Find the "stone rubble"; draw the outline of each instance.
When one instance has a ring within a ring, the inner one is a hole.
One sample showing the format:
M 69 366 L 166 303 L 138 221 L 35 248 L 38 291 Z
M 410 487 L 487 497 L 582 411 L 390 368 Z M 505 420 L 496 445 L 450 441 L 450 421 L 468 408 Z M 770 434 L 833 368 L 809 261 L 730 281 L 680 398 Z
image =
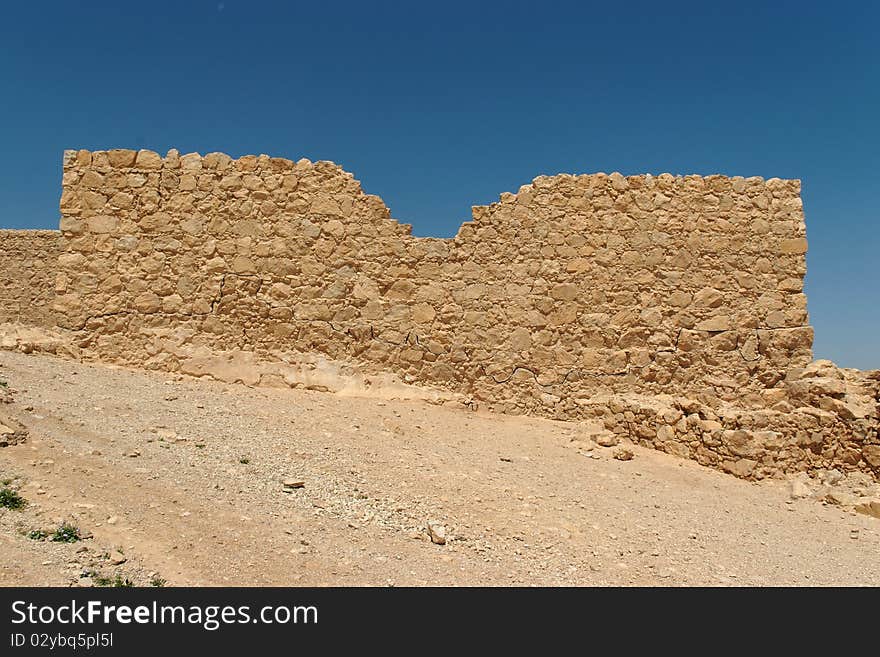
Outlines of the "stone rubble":
M 438 545 L 442 545 L 446 544 L 446 527 L 438 521 L 434 520 L 429 520 L 426 525 L 427 532 L 430 538 L 431 542 Z
M 7 412 L 0 410 L 0 447 L 5 447 L 19 444 L 26 441 L 28 434 L 27 429 Z

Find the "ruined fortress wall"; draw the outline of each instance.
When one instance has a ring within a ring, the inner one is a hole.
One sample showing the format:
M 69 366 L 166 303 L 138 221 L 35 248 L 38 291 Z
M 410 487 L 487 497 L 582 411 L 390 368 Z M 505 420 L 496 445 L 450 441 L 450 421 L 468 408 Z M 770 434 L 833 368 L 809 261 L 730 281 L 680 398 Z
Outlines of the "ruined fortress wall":
M 802 286 L 807 248 L 798 181 L 754 178 L 594 175 L 540 177 L 489 206 L 477 208 L 453 240 L 411 237 L 408 225 L 397 224 L 380 198 L 365 194 L 351 175 L 332 163 L 249 156 L 234 160 L 220 153 L 161 156 L 149 151 L 118 150 L 102 152 L 70 151 L 65 155 L 62 202 L 63 252 L 59 258 L 56 307 L 61 326 L 83 332 L 83 345 L 99 358 L 198 374 L 197 353 L 245 349 L 269 358 L 284 351 L 315 352 L 401 375 L 406 381 L 449 388 L 489 402 L 499 410 L 577 419 L 585 399 L 606 390 L 681 394 L 694 390 L 733 400 L 777 385 L 787 370 L 810 362 L 812 337 Z
M 0 322 L 11 322 L 44 327 L 54 325 L 55 320 L 52 308 L 54 300 L 55 278 L 57 270 L 57 261 L 61 246 L 61 236 L 58 231 L 38 230 L 0 230 Z
M 688 176 L 563 175 L 540 177 L 489 206 L 477 207 L 454 239 L 413 238 L 407 225 L 397 224 L 380 198 L 366 195 L 353 177 L 332 163 L 248 156 L 235 160 L 218 153 L 202 156 L 116 150 L 103 152 L 67 151 L 64 161 L 61 232 L 0 231 L 5 263 L 0 320 L 64 328 L 49 337 L 6 334 L 0 348 L 31 349 L 260 385 L 311 386 L 358 376 L 361 385 L 423 384 L 429 398 L 440 388 L 498 411 L 577 420 L 581 436 L 607 445 L 622 437 L 750 479 L 833 468 L 880 473 L 880 374 L 841 370 L 825 360 L 810 364 L 812 336 L 802 290 L 806 244 L 798 181 Z

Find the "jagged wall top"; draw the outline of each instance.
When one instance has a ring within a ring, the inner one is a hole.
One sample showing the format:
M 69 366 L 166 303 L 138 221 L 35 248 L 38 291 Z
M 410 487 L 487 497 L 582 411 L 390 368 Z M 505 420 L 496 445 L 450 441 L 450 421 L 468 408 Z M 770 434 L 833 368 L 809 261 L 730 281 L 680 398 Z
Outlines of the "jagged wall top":
M 776 197 L 782 192 L 791 194 L 786 210 L 796 212 L 803 207 L 799 199 L 801 180 L 772 178 L 713 175 L 674 175 L 670 174 L 625 176 L 617 172 L 609 174 L 599 172 L 591 174 L 571 174 L 541 175 L 520 187 L 516 193 L 502 192 L 494 204 L 472 206 L 473 220 L 464 222 L 456 235 L 468 234 L 471 226 L 491 218 L 506 205 L 515 205 L 523 198 L 528 199 L 547 190 L 561 191 L 578 187 L 593 191 L 606 185 L 618 192 L 634 191 L 638 207 L 643 210 L 658 209 L 671 200 L 663 191 L 675 193 L 677 189 L 706 187 L 715 194 L 744 194 L 755 197 L 767 192 Z M 324 160 L 313 162 L 304 157 L 297 161 L 266 155 L 245 155 L 236 159 L 222 152 L 180 154 L 176 149 L 169 150 L 165 157 L 151 150 L 114 149 L 107 151 L 69 150 L 64 151 L 63 166 L 65 170 L 80 166 L 91 166 L 99 171 L 109 171 L 115 168 L 125 168 L 134 171 L 150 172 L 165 169 L 193 174 L 204 171 L 259 174 L 266 171 L 278 174 L 294 174 L 312 169 L 332 176 L 336 174 L 352 184 L 349 192 L 369 198 L 377 210 L 393 223 L 400 226 L 400 234 L 411 235 L 411 224 L 400 223 L 393 219 L 390 211 L 379 196 L 364 194 L 360 181 L 338 164 Z M 799 232 L 803 237 L 806 228 L 802 225 Z M 719 199 L 719 208 L 725 205 Z

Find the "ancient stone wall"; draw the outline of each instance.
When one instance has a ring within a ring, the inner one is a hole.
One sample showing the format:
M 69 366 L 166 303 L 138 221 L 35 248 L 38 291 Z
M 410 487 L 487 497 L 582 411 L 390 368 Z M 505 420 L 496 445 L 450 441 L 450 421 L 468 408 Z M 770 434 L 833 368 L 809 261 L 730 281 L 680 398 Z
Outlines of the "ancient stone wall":
M 332 163 L 249 156 L 234 160 L 226 156 L 116 150 L 103 152 L 69 151 L 65 154 L 55 309 L 61 332 L 42 347 L 26 336 L 8 337 L 10 345 L 261 385 L 326 384 L 321 358 L 453 394 L 500 411 L 580 421 L 586 439 L 610 445 L 622 437 L 748 478 L 839 467 L 880 473 L 880 374 L 841 370 L 826 362 L 810 363 L 812 338 L 802 286 L 807 248 L 798 181 L 688 176 L 562 175 L 538 178 L 491 206 L 477 207 L 454 239 L 413 238 L 407 225 L 397 224 L 380 198 L 365 194 L 353 177 Z M 318 367 L 315 372 L 292 371 L 292 362 Z
M 52 326 L 55 322 L 53 309 L 57 260 L 60 253 L 61 237 L 59 231 L 25 230 L 0 230 L 0 322 L 14 322 L 27 325 L 42 326 Z
M 604 390 L 676 392 L 698 389 L 730 397 L 776 385 L 788 368 L 810 362 L 812 335 L 802 291 L 806 244 L 798 181 L 752 178 L 595 175 L 541 177 L 490 206 L 477 208 L 453 240 L 413 238 L 377 197 L 366 195 L 353 177 L 334 164 L 249 156 L 234 160 L 220 153 L 199 156 L 118 150 L 105 152 L 69 152 L 65 160 L 61 226 L 65 253 L 60 257 L 57 306 L 65 327 L 89 332 L 92 349 L 102 357 L 171 370 L 186 368 L 177 348 L 181 342 L 216 349 L 315 351 L 400 373 L 410 381 L 451 387 L 491 401 L 504 410 L 533 411 L 560 417 L 578 416 L 578 397 Z

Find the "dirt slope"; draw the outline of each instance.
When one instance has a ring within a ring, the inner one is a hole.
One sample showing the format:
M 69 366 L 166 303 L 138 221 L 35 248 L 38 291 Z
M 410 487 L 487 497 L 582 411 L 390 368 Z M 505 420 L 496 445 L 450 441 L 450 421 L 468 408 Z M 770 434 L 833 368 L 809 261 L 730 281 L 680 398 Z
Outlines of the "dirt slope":
M 784 482 L 747 483 L 685 461 L 635 447 L 632 461 L 615 460 L 613 450 L 579 443 L 576 424 L 502 416 L 416 401 L 383 401 L 307 391 L 258 389 L 64 361 L 48 356 L 0 352 L 0 376 L 14 391 L 15 402 L 2 408 L 30 430 L 26 443 L 0 448 L 0 476 L 30 501 L 23 511 L 0 510 L 0 585 L 91 585 L 117 576 L 137 584 L 216 585 L 750 585 L 879 584 L 880 521 L 810 499 L 791 499 Z M 66 519 L 91 538 L 70 544 L 27 538 L 32 529 L 51 530 Z M 446 526 L 447 544 L 433 545 L 424 529 L 429 519 Z M 285 491 L 282 479 L 302 480 L 304 487 Z

